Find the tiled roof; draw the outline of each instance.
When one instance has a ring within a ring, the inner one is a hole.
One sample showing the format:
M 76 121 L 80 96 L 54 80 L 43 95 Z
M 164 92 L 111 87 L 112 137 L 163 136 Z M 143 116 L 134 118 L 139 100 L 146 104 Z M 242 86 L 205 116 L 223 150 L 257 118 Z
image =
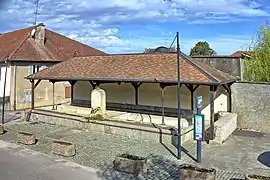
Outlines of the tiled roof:
M 241 57 L 243 55 L 247 54 L 247 55 L 251 52 L 247 51 L 238 51 L 234 52 L 231 56 L 236 57 Z
M 112 81 L 124 81 L 128 82 L 132 81 L 149 82 L 160 82 L 177 83 L 177 53 L 167 54 L 142 54 L 120 55 L 93 56 L 83 57 L 77 57 L 65 62 L 59 63 L 49 68 L 36 73 L 27 77 L 27 79 L 62 80 L 89 80 Z M 191 60 L 186 56 L 182 54 L 181 57 L 181 80 L 182 82 L 198 84 L 217 84 L 236 81 L 236 78 L 229 75 L 204 64 L 196 62 L 196 63 Z
M 7 59 L 7 57 L 11 60 L 15 60 L 38 61 L 65 61 L 73 57 L 75 51 L 81 56 L 89 56 L 93 55 L 95 56 L 102 55 L 107 54 L 92 47 L 86 45 L 74 40 L 47 29 L 45 29 L 45 45 L 41 45 L 37 44 L 31 36 L 30 37 L 31 31 L 36 27 L 30 27 L 3 34 L 0 37 L 0 61 L 3 61 Z

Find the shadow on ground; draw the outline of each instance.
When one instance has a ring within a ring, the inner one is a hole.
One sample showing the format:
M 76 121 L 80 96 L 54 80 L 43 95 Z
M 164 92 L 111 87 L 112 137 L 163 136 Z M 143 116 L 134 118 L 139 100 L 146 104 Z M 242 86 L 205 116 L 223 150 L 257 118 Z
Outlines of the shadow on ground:
M 103 170 L 99 172 L 99 176 L 103 179 L 108 180 L 127 180 L 125 179 L 134 180 L 155 179 L 164 179 L 177 180 L 179 179 L 178 170 L 179 165 L 161 156 L 152 154 L 148 157 L 148 170 L 146 174 L 144 174 L 134 175 L 117 171 L 112 168 L 114 167 L 108 167 Z
M 270 151 L 265 151 L 267 152 L 264 152 L 258 156 L 257 160 L 262 164 L 270 168 Z

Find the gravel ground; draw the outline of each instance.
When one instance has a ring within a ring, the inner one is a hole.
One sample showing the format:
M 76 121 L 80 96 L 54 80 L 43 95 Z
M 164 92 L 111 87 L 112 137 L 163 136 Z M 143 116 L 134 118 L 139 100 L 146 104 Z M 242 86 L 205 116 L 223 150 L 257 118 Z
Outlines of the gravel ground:
M 100 169 L 100 175 L 106 179 L 124 180 L 129 179 L 147 179 L 151 180 L 170 179 L 178 179 L 178 165 L 185 163 L 196 163 L 184 153 L 180 162 L 176 160 L 176 159 L 172 153 L 176 154 L 177 150 L 174 146 L 166 144 L 166 145 L 149 141 L 128 138 L 128 137 L 104 134 L 90 132 L 79 130 L 81 131 L 73 131 L 66 127 L 41 123 L 35 124 L 24 123 L 22 124 L 15 124 L 7 125 L 6 128 L 12 130 L 5 133 L 4 135 L 0 136 L 0 139 L 11 142 L 16 143 L 16 131 L 26 131 L 38 134 L 39 140 L 36 145 L 26 146 L 27 148 L 47 154 L 51 154 L 51 139 L 55 137 L 55 138 L 63 140 L 75 142 L 76 148 L 76 155 L 72 157 L 66 157 L 64 158 L 86 166 Z M 136 177 L 132 175 L 113 170 L 112 163 L 116 155 L 121 154 L 122 153 L 129 153 L 148 158 L 148 170 L 147 174 Z M 218 179 L 221 179 L 242 178 L 245 177 L 241 174 L 224 171 L 217 171 Z M 188 142 L 184 144 L 185 149 L 192 155 L 195 156 L 196 145 L 192 142 Z M 54 157 L 58 157 L 55 154 Z

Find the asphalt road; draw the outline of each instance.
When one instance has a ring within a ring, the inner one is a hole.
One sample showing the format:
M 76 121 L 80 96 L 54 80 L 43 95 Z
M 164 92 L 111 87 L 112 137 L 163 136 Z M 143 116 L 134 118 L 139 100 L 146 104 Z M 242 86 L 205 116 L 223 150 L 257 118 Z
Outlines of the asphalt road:
M 4 141 L 0 141 L 0 180 L 96 180 L 100 179 L 96 170 L 92 168 L 88 167 L 81 166 L 77 164 L 70 162 L 62 160 L 56 160 L 51 157 L 21 147 L 15 144 L 12 144 Z

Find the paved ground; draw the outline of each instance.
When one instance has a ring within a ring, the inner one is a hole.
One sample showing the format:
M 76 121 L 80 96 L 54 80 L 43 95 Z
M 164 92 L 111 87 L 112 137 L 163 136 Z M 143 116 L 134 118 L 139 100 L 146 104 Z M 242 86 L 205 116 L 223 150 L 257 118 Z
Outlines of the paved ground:
M 18 120 L 22 117 L 21 116 L 20 112 L 10 111 L 5 111 L 4 114 L 4 122 L 7 123 Z M 0 109 L 0 122 L 2 122 L 2 109 Z
M 265 134 L 256 132 L 242 131 L 239 130 L 234 132 L 232 136 L 222 145 L 207 145 L 204 149 L 203 166 L 208 167 L 218 167 L 219 169 L 231 171 L 237 171 L 243 173 L 258 173 L 270 175 L 270 134 Z
M 101 179 L 96 170 L 92 168 L 88 167 L 84 167 L 77 164 L 66 161 L 57 161 L 50 157 L 18 146 L 14 144 L 8 143 L 4 141 L 0 141 L 0 169 L 1 179 L 6 180 L 57 180 L 61 179 L 70 180 L 78 179 L 83 180 L 96 180 Z
M 130 153 L 141 156 L 148 157 L 149 170 L 147 174 L 139 178 L 142 179 L 177 179 L 178 175 L 178 165 L 185 163 L 197 164 L 189 156 L 184 153 L 181 162 L 177 161 L 173 154 L 176 154 L 176 148 L 170 144 L 164 144 L 141 140 L 131 139 L 127 137 L 89 132 L 82 130 L 76 130 L 66 127 L 41 123 L 24 123 L 22 124 L 11 124 L 7 126 L 8 132 L 0 137 L 0 139 L 16 143 L 16 134 L 12 131 L 26 131 L 33 132 L 38 135 L 39 140 L 37 144 L 32 146 L 25 146 L 27 147 L 47 154 L 51 154 L 51 139 L 58 139 L 67 140 L 75 142 L 77 151 L 76 156 L 67 159 L 83 165 L 101 169 L 101 176 L 105 179 L 133 179 L 133 176 L 117 172 L 112 169 L 112 163 L 116 155 L 123 153 Z M 230 139 L 221 146 L 211 145 L 205 145 L 203 155 L 203 166 L 208 167 L 214 167 L 218 169 L 218 179 L 222 179 L 227 180 L 233 178 L 244 179 L 244 173 L 256 172 L 254 173 L 270 173 L 269 164 L 267 165 L 269 158 L 267 151 L 269 151 L 269 143 L 270 135 L 249 133 L 237 131 Z M 194 156 L 196 148 L 194 142 L 188 142 L 183 145 L 189 155 Z M 260 158 L 266 166 L 257 161 L 257 156 L 265 152 Z

